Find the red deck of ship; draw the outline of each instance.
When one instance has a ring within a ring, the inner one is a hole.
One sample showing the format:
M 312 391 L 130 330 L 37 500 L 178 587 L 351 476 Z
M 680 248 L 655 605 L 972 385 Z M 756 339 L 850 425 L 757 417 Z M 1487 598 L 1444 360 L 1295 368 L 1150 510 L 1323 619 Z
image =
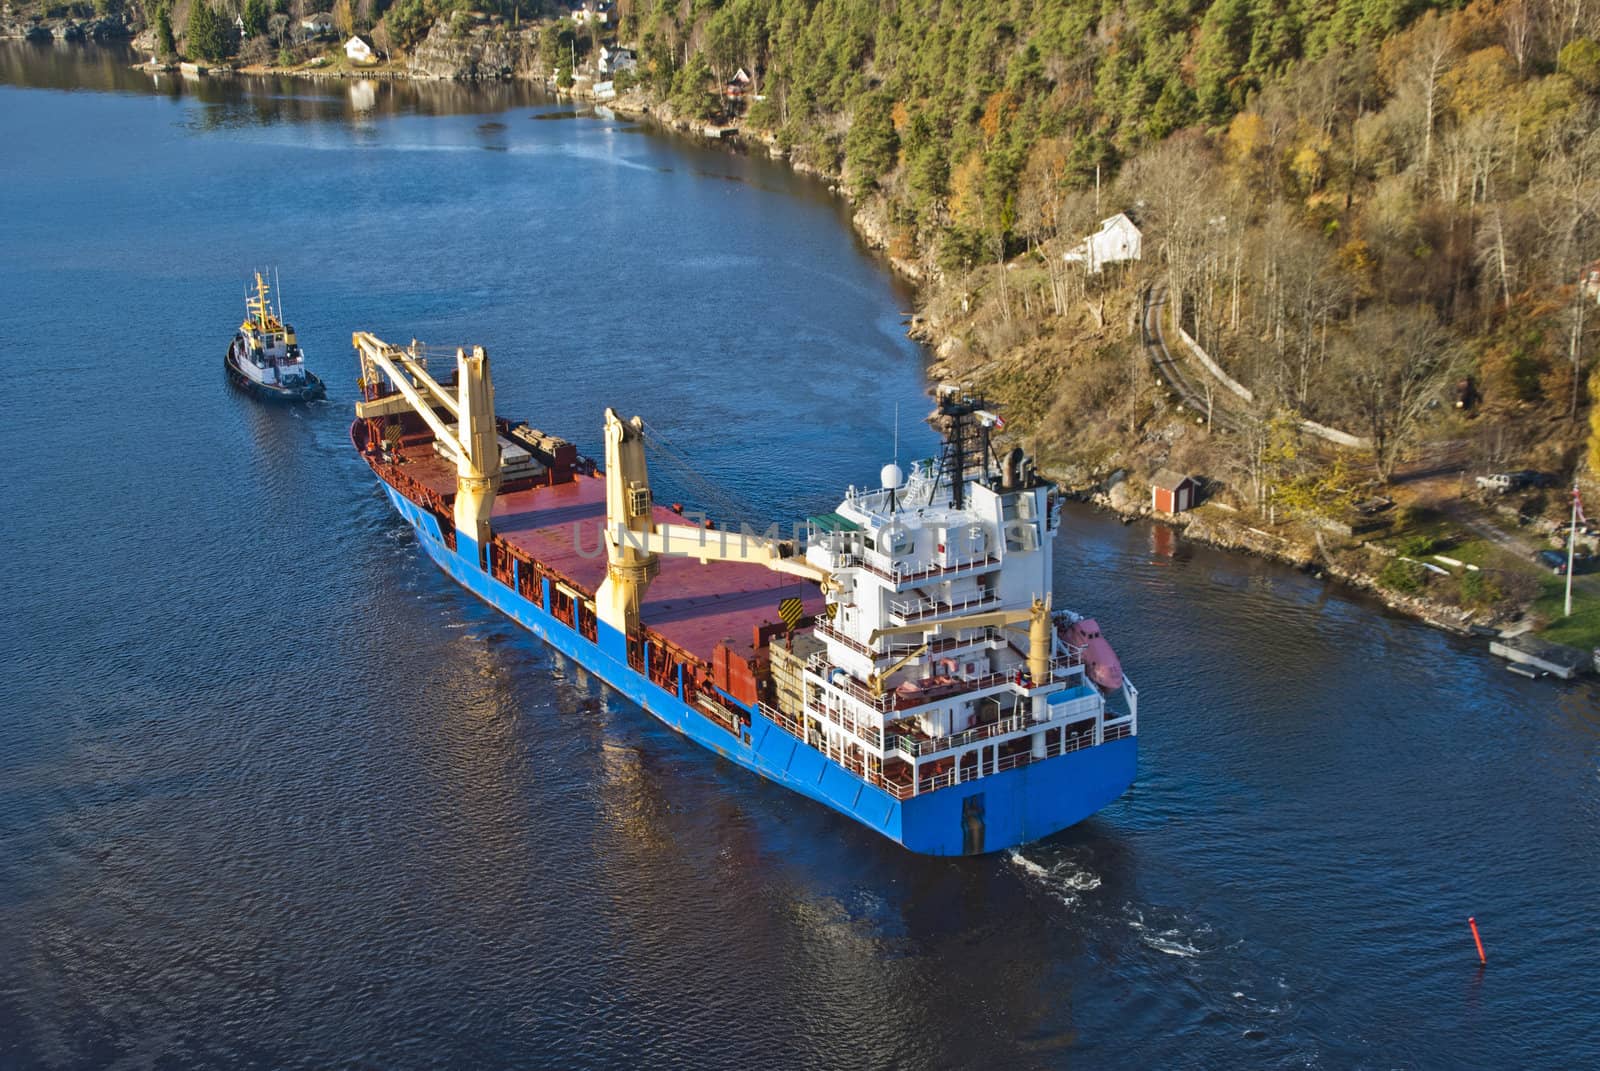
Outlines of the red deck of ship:
M 693 559 L 663 557 L 640 610 L 644 625 L 686 651 L 709 662 L 718 641 L 733 640 L 741 649 L 749 646 L 754 626 L 779 621 L 778 604 L 785 597 L 803 597 L 806 615 L 819 614 L 824 603 L 817 585 L 755 565 L 720 563 L 704 565 Z M 606 560 L 602 539 L 605 516 L 605 483 L 602 477 L 578 475 L 572 482 L 499 494 L 490 521 L 494 533 L 591 597 L 605 576 Z M 456 469 L 433 453 L 431 442 L 402 448 L 407 475 L 447 497 L 455 493 Z M 682 518 L 661 506 L 654 510 L 658 523 L 685 523 Z

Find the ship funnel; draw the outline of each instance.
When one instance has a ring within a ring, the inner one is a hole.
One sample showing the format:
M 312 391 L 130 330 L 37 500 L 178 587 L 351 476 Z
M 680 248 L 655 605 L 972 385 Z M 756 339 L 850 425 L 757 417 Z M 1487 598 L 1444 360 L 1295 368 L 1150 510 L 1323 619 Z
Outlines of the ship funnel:
M 1002 477 L 1002 486 L 1004 490 L 1014 490 L 1021 484 L 1021 472 L 1024 460 L 1023 450 L 1019 447 L 1014 447 L 1008 454 L 1004 462 Z

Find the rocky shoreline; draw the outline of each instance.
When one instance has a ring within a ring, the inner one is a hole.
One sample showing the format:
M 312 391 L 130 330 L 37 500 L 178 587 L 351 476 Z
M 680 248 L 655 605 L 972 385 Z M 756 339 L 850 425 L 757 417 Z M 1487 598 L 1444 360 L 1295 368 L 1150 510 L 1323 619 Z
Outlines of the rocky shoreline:
M 1391 610 L 1453 634 L 1466 635 L 1483 628 L 1502 628 L 1513 620 L 1500 611 L 1470 610 L 1439 601 L 1395 592 L 1381 585 L 1376 568 L 1368 569 L 1352 562 L 1353 556 L 1390 560 L 1382 550 L 1371 546 L 1330 552 L 1316 540 L 1303 541 L 1253 527 L 1242 515 L 1238 520 L 1217 516 L 1214 509 L 1173 515 L 1158 512 L 1117 492 L 1125 486 L 1119 482 L 1110 492 L 1100 489 L 1066 490 L 1071 497 L 1116 515 L 1126 523 L 1141 521 L 1173 528 L 1187 540 L 1217 549 L 1288 565 L 1324 581 L 1335 581 L 1376 599 Z

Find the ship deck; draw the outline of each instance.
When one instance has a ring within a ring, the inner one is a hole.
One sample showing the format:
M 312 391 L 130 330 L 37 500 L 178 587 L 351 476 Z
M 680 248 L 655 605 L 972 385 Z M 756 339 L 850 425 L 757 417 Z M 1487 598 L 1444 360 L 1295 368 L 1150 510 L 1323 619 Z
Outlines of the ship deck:
M 659 573 L 648 589 L 640 611 L 644 625 L 678 647 L 709 662 L 717 643 L 729 639 L 740 649 L 749 649 L 753 627 L 779 621 L 779 600 L 788 597 L 802 597 L 807 615 L 819 614 L 824 603 L 817 585 L 755 565 L 724 563 L 705 565 L 688 558 L 661 558 Z M 572 482 L 498 494 L 491 519 L 492 532 L 592 598 L 605 575 L 606 559 L 602 540 L 605 517 L 605 479 L 579 474 Z M 455 466 L 434 454 L 431 442 L 402 446 L 404 473 L 445 497 L 455 494 Z M 658 523 L 684 523 L 681 517 L 659 505 L 653 510 Z

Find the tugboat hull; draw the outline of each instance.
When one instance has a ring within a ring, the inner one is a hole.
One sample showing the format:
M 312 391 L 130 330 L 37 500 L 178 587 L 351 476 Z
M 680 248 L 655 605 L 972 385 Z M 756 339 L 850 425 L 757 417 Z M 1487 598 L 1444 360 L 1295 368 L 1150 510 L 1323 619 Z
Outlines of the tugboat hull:
M 287 387 L 264 384 L 255 380 L 240 370 L 230 349 L 223 359 L 227 377 L 234 386 L 253 397 L 267 401 L 293 404 L 320 400 L 326 397 L 325 385 L 320 378 L 310 372 L 306 373 L 307 383 L 301 387 Z

